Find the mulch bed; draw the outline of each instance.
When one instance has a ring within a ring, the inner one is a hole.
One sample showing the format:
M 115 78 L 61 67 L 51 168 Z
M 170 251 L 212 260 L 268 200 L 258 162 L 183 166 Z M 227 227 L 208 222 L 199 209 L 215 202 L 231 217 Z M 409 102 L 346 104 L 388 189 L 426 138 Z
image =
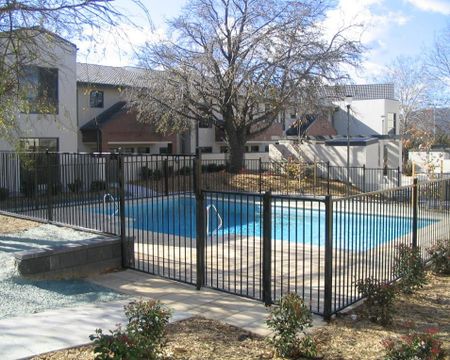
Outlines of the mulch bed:
M 450 354 L 450 277 L 441 277 L 429 275 L 429 282 L 424 288 L 409 296 L 400 296 L 395 304 L 396 313 L 392 325 L 385 327 L 375 324 L 361 318 L 361 307 L 345 315 L 340 315 L 336 318 L 326 327 L 315 329 L 313 333 L 318 343 L 319 353 L 323 359 L 382 359 L 384 355 L 382 340 L 391 337 L 398 337 L 407 333 L 413 327 L 420 331 L 430 327 L 435 327 L 439 328 L 438 338 L 443 341 L 443 348 Z M 180 360 L 204 360 L 215 359 L 222 360 L 253 359 L 257 360 L 266 359 L 278 359 L 273 350 L 264 338 L 250 333 L 244 330 L 220 322 L 199 317 L 195 317 L 168 325 L 167 359 Z M 57 360 L 62 359 L 93 359 L 93 351 L 91 346 L 71 349 L 39 356 L 33 359 Z
M 41 225 L 41 223 L 36 222 L 27 220 L 23 220 L 18 218 L 8 216 L 0 215 L 0 234 L 14 233 L 30 229 Z

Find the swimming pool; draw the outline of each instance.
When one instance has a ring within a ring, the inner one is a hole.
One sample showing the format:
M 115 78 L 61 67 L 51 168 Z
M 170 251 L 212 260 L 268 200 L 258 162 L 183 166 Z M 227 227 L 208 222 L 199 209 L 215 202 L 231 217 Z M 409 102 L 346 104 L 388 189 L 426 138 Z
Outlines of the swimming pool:
M 132 228 L 181 237 L 196 237 L 196 200 L 187 194 L 174 197 L 166 198 L 155 198 L 127 205 L 125 213 L 126 217 L 132 220 L 129 223 Z M 363 250 L 377 246 L 410 233 L 412 228 L 412 218 L 406 217 L 339 212 L 334 214 L 333 240 L 336 247 L 343 249 L 355 248 Z M 236 235 L 261 237 L 263 232 L 262 223 L 262 206 L 259 202 L 249 201 L 244 198 L 237 197 L 232 201 L 209 198 L 205 200 L 207 223 L 208 237 L 224 236 L 230 238 Z M 325 239 L 325 213 L 323 203 L 321 208 L 306 207 L 300 208 L 280 206 L 273 202 L 272 211 L 272 238 L 276 240 L 283 240 L 292 243 L 303 243 L 313 245 L 324 245 Z M 419 219 L 417 228 L 422 228 L 436 221 L 432 219 Z M 364 227 L 364 232 L 358 230 Z

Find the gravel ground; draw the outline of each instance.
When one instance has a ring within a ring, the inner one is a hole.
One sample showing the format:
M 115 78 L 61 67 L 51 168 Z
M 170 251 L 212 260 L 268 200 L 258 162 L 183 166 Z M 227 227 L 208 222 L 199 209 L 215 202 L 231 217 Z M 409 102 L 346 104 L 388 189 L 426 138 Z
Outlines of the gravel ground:
M 80 304 L 115 300 L 125 297 L 108 289 L 83 280 L 28 280 L 20 277 L 16 271 L 13 253 L 36 248 L 40 248 L 97 237 L 99 235 L 57 226 L 32 222 L 9 217 L 1 216 L 0 223 L 0 319 L 25 314 L 35 313 L 45 310 Z

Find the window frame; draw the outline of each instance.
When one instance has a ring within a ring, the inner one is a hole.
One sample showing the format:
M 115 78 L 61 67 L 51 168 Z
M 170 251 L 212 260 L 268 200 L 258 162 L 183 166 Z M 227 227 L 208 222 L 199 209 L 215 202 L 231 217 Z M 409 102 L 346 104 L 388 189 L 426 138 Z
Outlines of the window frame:
M 29 108 L 28 111 L 22 111 L 22 113 L 55 115 L 59 114 L 59 69 L 52 67 L 46 67 L 34 65 L 25 65 L 22 70 L 19 81 L 19 86 L 25 93 L 25 100 L 28 104 Z M 51 92 L 52 96 L 47 95 Z
M 89 104 L 90 108 L 104 108 L 104 91 L 100 90 L 91 90 L 89 94 Z M 101 102 L 99 105 L 99 95 L 101 95 Z

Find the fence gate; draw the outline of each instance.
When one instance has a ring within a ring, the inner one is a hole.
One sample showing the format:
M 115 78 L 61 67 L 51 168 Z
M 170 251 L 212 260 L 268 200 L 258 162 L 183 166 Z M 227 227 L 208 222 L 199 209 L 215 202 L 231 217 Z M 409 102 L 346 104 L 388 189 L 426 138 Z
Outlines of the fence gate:
M 141 271 L 192 284 L 196 284 L 196 246 L 195 199 L 193 192 L 193 178 L 194 158 L 190 156 L 164 156 L 138 155 L 124 157 L 123 164 L 119 165 L 123 174 L 122 187 L 124 194 L 120 197 L 124 199 L 123 209 L 124 236 L 127 241 L 125 266 Z

